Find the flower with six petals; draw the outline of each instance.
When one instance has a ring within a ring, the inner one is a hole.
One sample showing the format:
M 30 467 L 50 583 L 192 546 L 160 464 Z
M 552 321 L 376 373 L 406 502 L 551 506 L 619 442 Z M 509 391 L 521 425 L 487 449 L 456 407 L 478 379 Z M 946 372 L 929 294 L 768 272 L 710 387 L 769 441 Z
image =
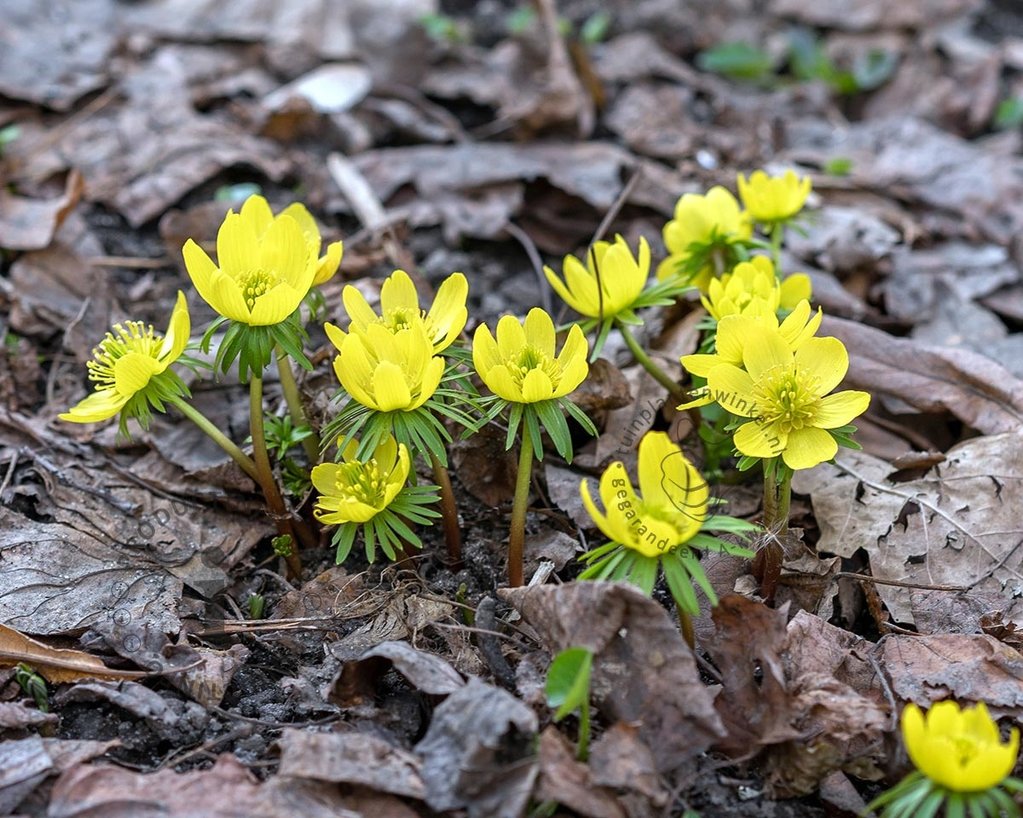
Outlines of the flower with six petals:
M 229 211 L 218 232 L 216 265 L 198 244 L 189 238 L 182 250 L 187 272 L 200 295 L 219 315 L 248 326 L 271 326 L 283 322 L 297 310 L 322 268 L 317 254 L 299 222 L 293 216 L 283 213 L 274 217 L 263 197 L 251 196 L 243 205 L 239 214 Z
M 432 397 L 441 381 L 445 367 L 443 358 L 433 355 L 433 345 L 422 322 L 411 324 L 406 331 L 394 334 L 381 324 L 369 324 L 362 333 L 351 332 L 344 335 L 334 362 L 334 370 L 343 387 L 356 402 L 369 409 L 384 413 L 397 411 L 408 412 L 416 410 Z
M 433 345 L 434 353 L 439 353 L 451 345 L 463 330 L 468 317 L 466 305 L 469 285 L 463 273 L 452 273 L 440 286 L 429 312 L 420 309 L 419 297 L 414 284 L 406 272 L 396 269 L 382 284 L 380 295 L 380 315 L 376 313 L 361 292 L 351 284 L 345 287 L 342 294 L 343 303 L 350 320 L 348 332 L 364 333 L 370 325 L 382 326 L 395 335 L 416 324 L 422 324 Z M 335 346 L 340 347 L 347 332 L 328 322 L 324 328 Z
M 936 702 L 925 714 L 913 703 L 906 705 L 901 718 L 902 734 L 908 754 L 919 771 L 936 784 L 955 793 L 974 793 L 988 790 L 1002 783 L 1015 767 L 1019 749 L 1019 730 L 1013 727 L 1007 742 L 1001 740 L 997 724 L 990 716 L 984 703 L 962 709 L 954 700 Z
M 793 350 L 777 330 L 755 323 L 744 328 L 748 336 L 742 343 L 743 369 L 728 363 L 717 365 L 707 375 L 709 396 L 729 412 L 750 419 L 735 432 L 734 445 L 740 453 L 748 457 L 772 458 L 780 455 L 790 469 L 805 469 L 834 458 L 839 444 L 827 430 L 843 427 L 867 409 L 871 398 L 867 392 L 847 391 L 830 394 L 840 383 L 848 370 L 848 352 L 837 338 L 810 338 Z
M 389 436 L 376 449 L 371 456 L 363 460 L 356 459 L 358 441 L 352 441 L 346 446 L 341 463 L 324 463 L 313 468 L 311 475 L 312 482 L 318 493 L 315 510 L 315 517 L 326 525 L 342 525 L 346 523 L 366 523 L 390 506 L 406 484 L 411 466 L 411 461 L 407 448 Z
M 552 318 L 541 308 L 533 308 L 522 323 L 511 315 L 504 316 L 498 321 L 496 339 L 484 323 L 475 332 L 472 352 L 475 369 L 488 388 L 496 395 L 510 403 L 531 404 L 567 396 L 581 384 L 588 374 L 587 352 L 588 345 L 582 330 L 576 325 L 572 325 L 560 354 L 556 356 L 556 334 Z
M 810 177 L 800 177 L 792 170 L 788 170 L 781 176 L 769 176 L 762 170 L 755 170 L 748 179 L 742 174 L 738 174 L 737 181 L 740 198 L 753 221 L 765 224 L 772 224 L 787 221 L 799 213 L 811 191 L 812 183 Z
M 581 315 L 602 320 L 613 318 L 623 314 L 630 319 L 634 317 L 628 314 L 648 283 L 650 265 L 650 248 L 645 238 L 640 238 L 638 258 L 634 256 L 625 239 L 618 235 L 613 243 L 603 241 L 595 242 L 585 264 L 572 255 L 565 256 L 563 263 L 563 280 L 548 266 L 544 267 L 545 276 L 556 293 L 571 307 Z

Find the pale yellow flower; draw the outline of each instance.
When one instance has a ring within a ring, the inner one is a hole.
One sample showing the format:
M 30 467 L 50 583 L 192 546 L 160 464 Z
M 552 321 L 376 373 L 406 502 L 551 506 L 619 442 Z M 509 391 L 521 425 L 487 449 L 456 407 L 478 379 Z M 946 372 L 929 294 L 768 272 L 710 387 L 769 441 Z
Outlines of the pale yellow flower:
M 788 170 L 781 176 L 770 176 L 760 169 L 752 173 L 748 181 L 742 173 L 737 176 L 739 195 L 752 220 L 759 223 L 772 224 L 789 220 L 801 211 L 811 191 L 812 183 L 810 177 L 800 177 L 792 170 Z

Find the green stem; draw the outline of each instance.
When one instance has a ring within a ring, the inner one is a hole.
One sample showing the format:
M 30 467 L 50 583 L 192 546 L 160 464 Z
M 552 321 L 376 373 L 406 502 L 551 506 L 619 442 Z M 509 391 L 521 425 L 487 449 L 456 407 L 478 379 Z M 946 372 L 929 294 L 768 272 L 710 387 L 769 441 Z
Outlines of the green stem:
M 764 495 L 764 524 L 766 529 L 779 535 L 787 533 L 789 518 L 791 498 L 791 483 L 793 471 L 783 464 L 778 463 L 774 469 L 765 468 Z
M 526 515 L 531 478 L 533 451 L 533 447 L 528 424 L 523 421 L 521 444 L 512 513 L 509 539 L 508 568 L 509 583 L 511 587 L 521 587 L 524 582 L 524 563 L 523 559 Z
M 292 366 L 290 360 L 278 345 L 277 352 L 277 363 L 280 382 L 293 424 L 297 427 L 304 426 L 308 427 L 311 433 L 309 437 L 303 439 L 302 443 L 311 468 L 319 462 L 320 454 L 320 440 L 305 411 Z
M 262 483 L 255 463 L 234 443 L 221 432 L 208 418 L 180 397 L 167 398 L 168 402 L 176 407 L 201 430 L 224 450 L 237 464 L 245 473 L 258 483 Z
M 442 464 L 437 456 L 431 452 L 430 457 L 434 480 L 441 490 L 440 501 L 444 531 L 448 554 L 449 568 L 456 571 L 461 565 L 462 556 L 461 547 L 461 536 L 458 518 L 457 502 L 454 494 L 448 469 Z
M 771 258 L 775 268 L 776 276 L 781 280 L 780 263 L 780 256 L 785 228 L 784 222 L 776 222 L 771 229 Z
M 271 466 L 266 444 L 263 414 L 263 394 L 261 378 L 252 377 L 250 381 L 250 428 L 254 460 L 258 475 L 258 479 L 271 514 L 280 534 L 290 536 L 292 541 L 292 550 L 286 558 L 290 570 L 296 576 L 301 576 L 301 564 L 297 552 L 298 544 L 291 516 L 277 485 Z
M 684 402 L 686 398 L 685 394 L 680 385 L 664 372 L 641 347 L 628 327 L 619 323 L 618 328 L 635 359 L 654 379 L 668 390 L 669 394 L 679 402 Z
M 591 732 L 589 706 L 589 696 L 579 709 L 579 733 L 577 749 L 577 759 L 583 762 L 587 761 Z

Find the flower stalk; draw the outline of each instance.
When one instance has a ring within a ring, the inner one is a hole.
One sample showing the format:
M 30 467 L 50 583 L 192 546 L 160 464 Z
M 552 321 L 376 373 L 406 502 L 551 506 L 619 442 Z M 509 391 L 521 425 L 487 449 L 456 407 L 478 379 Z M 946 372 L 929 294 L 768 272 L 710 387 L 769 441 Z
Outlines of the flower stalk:
M 618 328 L 630 351 L 637 362 L 660 384 L 668 391 L 670 396 L 677 402 L 682 402 L 686 400 L 686 395 L 682 387 L 658 366 L 637 341 L 629 328 L 619 323 Z
M 793 470 L 780 463 L 774 468 L 764 468 L 764 527 L 779 536 L 787 535 L 789 519 L 791 498 L 791 482 L 793 474 Z
M 533 458 L 533 444 L 528 424 L 523 424 L 521 444 L 509 536 L 508 567 L 509 583 L 511 587 L 521 587 L 524 583 L 524 545 L 526 516 L 531 478 Z
M 320 440 L 316 431 L 312 426 L 304 409 L 294 372 L 289 358 L 279 346 L 277 352 L 277 363 L 280 382 L 285 399 L 292 421 L 296 427 L 306 426 L 310 431 L 310 435 L 302 440 L 303 447 L 311 468 L 318 463 L 321 449 Z
M 308 529 L 294 525 L 292 516 L 281 494 L 272 471 L 266 444 L 263 416 L 263 394 L 261 378 L 253 377 L 250 380 L 250 429 L 253 447 L 253 458 L 257 473 L 257 480 L 263 492 L 271 514 L 280 534 L 291 536 L 294 548 L 285 556 L 289 569 L 294 576 L 300 576 L 302 569 L 301 562 L 296 549 L 298 543 L 296 532 L 303 536 L 303 546 L 313 546 L 316 542 L 310 542 Z
M 448 470 L 436 455 L 431 452 L 430 459 L 435 483 L 440 489 L 440 507 L 447 548 L 449 566 L 450 570 L 458 570 L 462 563 L 461 534 L 459 525 L 457 504 Z

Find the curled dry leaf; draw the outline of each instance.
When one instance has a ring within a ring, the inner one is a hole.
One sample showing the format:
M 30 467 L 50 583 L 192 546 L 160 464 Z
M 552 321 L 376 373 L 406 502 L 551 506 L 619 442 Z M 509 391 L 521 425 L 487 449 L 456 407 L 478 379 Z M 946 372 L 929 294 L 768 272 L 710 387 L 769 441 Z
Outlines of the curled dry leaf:
M 77 170 L 73 170 L 68 174 L 64 193 L 56 199 L 37 200 L 15 195 L 5 189 L 0 189 L 0 246 L 8 250 L 41 250 L 49 246 L 57 230 L 81 198 L 84 188 L 83 178 Z
M 0 666 L 11 667 L 23 662 L 31 666 L 50 683 L 74 682 L 84 679 L 117 679 L 122 680 L 143 678 L 150 674 L 144 672 L 109 669 L 100 659 L 82 651 L 52 647 L 30 638 L 8 626 L 0 624 Z
M 1017 455 L 1023 442 L 1023 431 L 973 438 L 948 450 L 946 462 L 935 466 L 923 478 L 898 484 L 890 481 L 891 465 L 862 452 L 844 452 L 834 462 L 797 475 L 796 490 L 810 495 L 821 534 L 817 549 L 849 558 L 861 548 L 869 555 L 871 574 L 879 579 L 1013 596 L 1023 593 L 1023 530 L 1017 510 L 1023 505 L 1023 472 Z M 896 622 L 914 622 L 912 595 L 908 588 L 879 584 L 877 590 Z
M 695 660 L 662 606 L 630 585 L 620 583 L 580 582 L 559 586 L 545 586 L 501 590 L 500 595 L 514 605 L 539 634 L 552 654 L 573 646 L 587 647 L 594 652 L 591 686 L 593 701 L 606 719 L 634 724 L 643 743 L 652 750 L 660 773 L 676 769 L 725 735 L 721 718 L 715 711 L 711 693 L 700 679 Z
M 575 750 L 566 739 L 555 727 L 551 726 L 544 730 L 540 737 L 539 748 L 540 773 L 535 798 L 540 801 L 552 801 L 567 807 L 576 813 L 587 818 L 627 818 L 628 814 L 610 789 L 594 785 L 591 768 L 575 759 Z
M 343 707 L 348 707 L 373 698 L 377 679 L 393 667 L 417 689 L 430 695 L 445 695 L 453 693 L 465 684 L 460 674 L 440 657 L 417 650 L 407 642 L 391 641 L 382 643 L 364 653 L 358 660 L 346 662 L 332 683 L 329 699 Z
M 288 777 L 363 786 L 375 791 L 423 800 L 425 788 L 420 772 L 421 761 L 413 754 L 394 746 L 385 740 L 373 735 L 349 732 L 312 733 L 296 729 L 285 729 L 278 742 L 281 752 L 279 775 Z
M 501 689 L 474 678 L 452 694 L 434 711 L 427 734 L 414 748 L 422 760 L 422 775 L 426 784 L 426 803 L 435 811 L 466 809 L 470 818 L 519 818 L 528 803 L 539 766 L 533 755 L 537 725 L 536 715 L 520 701 Z

